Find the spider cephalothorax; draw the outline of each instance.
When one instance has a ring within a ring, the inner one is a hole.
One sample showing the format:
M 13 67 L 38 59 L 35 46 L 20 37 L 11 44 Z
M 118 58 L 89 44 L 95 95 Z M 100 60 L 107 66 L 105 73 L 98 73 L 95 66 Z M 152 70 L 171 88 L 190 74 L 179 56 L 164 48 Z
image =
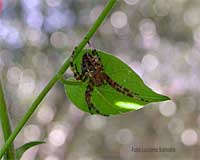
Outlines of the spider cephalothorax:
M 98 55 L 97 51 L 94 49 L 91 54 L 87 52 L 83 55 L 82 59 L 81 68 L 81 72 L 80 74 L 78 70 L 76 64 L 73 63 L 73 53 L 72 56 L 72 60 L 70 64 L 73 72 L 74 72 L 74 78 L 75 76 L 76 80 L 80 80 L 84 82 L 87 80 L 88 80 L 88 84 L 85 93 L 85 99 L 89 109 L 90 113 L 94 113 L 93 111 L 98 114 L 104 115 L 97 109 L 91 101 L 92 93 L 94 89 L 94 87 L 98 87 L 102 85 L 108 84 L 109 85 L 117 91 L 127 96 L 146 102 L 148 102 L 149 101 L 142 99 L 144 98 L 139 97 L 139 94 L 135 93 L 124 87 L 119 84 L 113 80 L 105 73 L 104 68 L 104 67 L 99 56 Z
M 88 53 L 84 54 L 83 57 L 81 66 L 82 68 L 82 74 L 84 74 L 84 75 L 89 77 L 92 82 L 95 86 L 99 86 L 103 84 L 105 80 L 103 69 L 103 65 L 101 63 L 100 59 L 97 54 L 94 53 L 96 53 L 94 49 L 92 54 Z

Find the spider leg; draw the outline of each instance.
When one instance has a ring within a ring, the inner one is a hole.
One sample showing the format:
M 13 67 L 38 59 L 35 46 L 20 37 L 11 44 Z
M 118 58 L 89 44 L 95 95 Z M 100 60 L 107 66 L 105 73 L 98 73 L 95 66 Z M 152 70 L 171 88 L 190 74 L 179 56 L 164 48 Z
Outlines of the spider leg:
M 107 83 L 113 88 L 119 92 L 133 98 L 135 98 L 145 102 L 149 102 L 150 101 L 143 99 L 145 98 L 139 97 L 141 96 L 137 93 L 135 93 L 124 87 L 120 85 L 116 82 L 111 79 L 108 75 L 104 73 L 104 76 Z
M 86 79 L 87 78 L 83 75 L 85 74 L 80 74 L 77 68 L 77 65 L 73 63 L 73 59 L 71 59 L 70 63 L 70 67 L 72 71 L 74 74 L 74 76 L 76 80 L 80 80 L 85 81 Z M 73 54 L 72 53 L 72 55 L 73 55 Z
M 89 81 L 89 83 L 85 92 L 85 99 L 88 106 L 88 108 L 91 114 L 93 114 L 92 110 L 93 110 L 98 114 L 105 116 L 109 116 L 101 113 L 100 112 L 94 105 L 91 101 L 92 95 L 92 93 L 94 89 L 94 85 L 92 81 Z
M 77 68 L 76 64 L 74 64 L 71 60 L 70 65 L 70 67 L 72 71 L 74 74 L 75 79 L 78 80 L 82 80 L 83 77 L 79 72 Z
M 71 60 L 73 61 L 75 53 L 76 49 L 77 51 L 77 46 L 76 46 L 73 51 L 71 55 Z
M 103 67 L 101 59 L 96 49 L 92 49 L 92 55 L 97 57 L 100 63 L 102 70 L 104 70 L 104 65 Z
M 75 49 L 74 49 L 70 58 L 71 58 L 70 61 L 70 67 L 72 71 L 74 74 L 74 76 L 76 80 L 80 80 L 84 79 L 84 76 L 81 74 L 79 72 L 77 68 L 76 64 L 73 63 L 74 59 L 74 53 L 75 55 L 76 46 Z
M 90 48 L 92 49 L 93 48 L 91 42 L 89 40 L 87 43 Z
M 96 49 L 92 49 L 92 55 L 95 55 L 99 57 Z
M 92 49 L 92 55 L 97 56 L 100 62 L 101 62 L 101 59 L 96 49 Z

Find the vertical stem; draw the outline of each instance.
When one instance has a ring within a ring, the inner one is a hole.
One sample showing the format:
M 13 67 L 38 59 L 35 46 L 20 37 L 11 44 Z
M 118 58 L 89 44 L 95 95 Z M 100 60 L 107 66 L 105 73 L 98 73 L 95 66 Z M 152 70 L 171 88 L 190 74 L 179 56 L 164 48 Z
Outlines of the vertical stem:
M 0 116 L 2 129 L 5 142 L 6 142 L 6 141 L 9 137 L 12 131 L 11 132 L 11 128 L 8 114 L 6 103 L 4 96 L 3 87 L 2 89 L 1 79 L 0 81 Z M 8 153 L 6 153 L 4 158 L 8 160 L 14 160 L 15 158 L 14 150 L 14 146 L 13 143 L 12 143 L 7 152 Z
M 13 132 L 8 139 L 0 151 L 0 158 L 2 157 L 10 145 L 21 130 L 25 124 L 29 119 L 37 108 L 41 102 L 50 90 L 55 84 L 59 79 L 60 75 L 61 75 L 66 71 L 70 64 L 70 58 L 67 58 L 64 63 L 59 70 L 52 78 L 38 96 L 32 104 L 25 115 L 22 118 L 16 127 Z M 75 51 L 75 56 L 80 53 L 80 51 L 84 48 L 88 41 L 89 41 L 103 21 L 116 2 L 118 0 L 109 0 L 104 9 L 95 22 L 90 29 L 86 35 L 83 39 L 78 46 Z

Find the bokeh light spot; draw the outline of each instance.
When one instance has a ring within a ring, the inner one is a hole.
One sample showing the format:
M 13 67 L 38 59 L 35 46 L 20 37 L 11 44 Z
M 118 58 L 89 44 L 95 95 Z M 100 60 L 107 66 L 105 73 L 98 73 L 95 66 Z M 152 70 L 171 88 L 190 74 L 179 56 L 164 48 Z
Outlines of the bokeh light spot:
M 158 59 L 154 56 L 150 54 L 148 54 L 144 56 L 142 60 L 142 65 L 143 69 L 149 72 L 155 70 L 158 65 L 159 64 Z
M 176 104 L 172 101 L 168 101 L 160 103 L 159 107 L 160 113 L 164 116 L 169 117 L 174 115 L 176 111 Z
M 65 142 L 66 137 L 68 133 L 65 131 L 67 131 L 65 127 L 60 125 L 58 126 L 57 126 L 53 129 L 50 131 L 48 138 L 49 142 L 56 147 L 62 146 Z
M 54 116 L 54 112 L 51 106 L 49 106 L 45 104 L 43 104 L 39 109 L 37 115 L 38 121 L 43 124 L 47 124 L 51 122 L 52 121 Z
M 34 12 L 30 12 L 27 16 L 26 21 L 29 26 L 33 28 L 40 29 L 42 27 L 43 21 L 43 14 L 42 16 L 41 12 L 35 11 Z
M 113 26 L 114 27 L 118 29 L 122 28 L 126 26 L 128 22 L 127 16 L 124 12 L 120 11 L 118 11 L 114 12 L 111 16 L 111 23 Z
M 150 19 L 144 19 L 140 22 L 139 27 L 140 31 L 142 35 L 142 36 L 147 37 L 151 37 L 155 35 L 156 33 L 156 28 L 154 22 Z
M 44 158 L 46 159 L 43 160 L 61 160 L 56 156 L 54 155 L 50 155 Z
M 171 120 L 168 124 L 168 128 L 171 133 L 175 135 L 181 134 L 181 133 L 184 129 L 184 124 L 182 120 L 178 118 L 175 118 L 171 119 Z
M 37 125 L 33 124 L 31 124 L 29 125 L 24 128 L 24 137 L 25 137 L 27 141 L 34 141 L 39 139 L 41 134 L 41 130 L 40 129 Z
M 16 66 L 12 66 L 14 67 L 10 67 L 7 72 L 7 78 L 10 84 L 12 84 L 17 85 L 19 82 L 22 75 L 22 72 L 20 68 Z
M 156 15 L 161 16 L 165 16 L 169 13 L 170 7 L 170 3 L 166 3 L 166 0 L 156 0 L 154 3 L 154 10 L 156 14 Z
M 35 88 L 35 72 L 34 74 L 33 70 L 25 70 L 24 72 L 23 70 L 22 76 L 20 78 L 18 89 L 18 96 L 21 97 L 27 98 L 32 95 Z
M 140 1 L 138 0 L 123 0 L 129 5 L 134 5 Z
M 184 130 L 184 131 L 181 136 L 181 139 L 184 145 L 188 146 L 192 146 L 196 144 L 198 140 L 198 136 L 195 130 L 191 129 L 188 129 Z
M 124 129 L 120 129 L 116 134 L 116 140 L 121 144 L 131 144 L 133 140 L 133 136 L 131 131 L 129 130 L 131 129 L 126 128 Z
M 67 35 L 65 33 L 61 32 L 54 32 L 51 36 L 50 40 L 53 47 L 54 46 L 56 48 L 64 48 L 68 43 Z

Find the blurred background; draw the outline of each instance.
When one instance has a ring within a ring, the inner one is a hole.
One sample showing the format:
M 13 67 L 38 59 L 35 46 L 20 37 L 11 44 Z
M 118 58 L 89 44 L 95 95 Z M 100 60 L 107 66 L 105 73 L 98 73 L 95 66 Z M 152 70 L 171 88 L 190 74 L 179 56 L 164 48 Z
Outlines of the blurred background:
M 47 142 L 24 153 L 22 160 L 122 160 L 145 159 L 159 159 L 163 160 L 178 159 L 198 159 L 200 155 L 200 115 L 199 111 L 200 79 L 200 0 L 120 0 L 90 42 L 94 47 L 111 53 L 119 57 L 136 71 L 150 88 L 171 97 L 172 100 L 160 103 L 150 104 L 139 110 L 116 116 L 106 117 L 89 115 L 79 110 L 66 98 L 62 84 L 57 83 L 28 122 L 15 141 L 15 147 L 34 140 L 43 140 Z M 73 49 L 81 40 L 103 8 L 107 1 L 91 0 L 4 0 L 0 20 L 0 71 L 3 81 L 13 129 L 38 94 L 56 72 L 63 62 L 71 53 Z M 152 148 L 160 148 L 173 148 L 173 151 L 159 152 L 152 151 Z M 137 152 L 135 148 L 150 148 L 145 152 Z M 3 143 L 2 131 L 0 133 L 0 147 Z M 67 71 L 66 76 L 72 76 L 71 72 Z

